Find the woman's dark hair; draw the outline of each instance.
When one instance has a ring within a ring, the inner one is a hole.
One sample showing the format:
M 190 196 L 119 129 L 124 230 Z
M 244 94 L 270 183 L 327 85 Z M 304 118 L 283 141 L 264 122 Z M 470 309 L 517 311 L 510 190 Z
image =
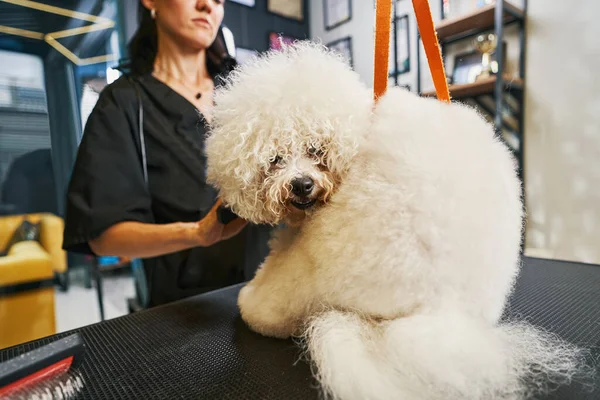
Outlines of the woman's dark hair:
M 150 11 L 140 1 L 138 4 L 138 17 L 139 25 L 137 30 L 130 41 L 128 47 L 129 59 L 126 67 L 132 75 L 143 75 L 152 72 L 155 58 L 157 53 L 158 43 L 158 35 L 155 22 L 151 15 Z
M 129 58 L 117 68 L 134 76 L 138 76 L 153 72 L 154 62 L 158 48 L 158 35 L 155 21 L 152 17 L 150 11 L 140 1 L 138 4 L 138 17 L 139 25 L 137 30 L 131 39 L 128 45 Z M 223 67 L 221 60 L 216 60 L 214 54 L 206 55 L 208 73 L 213 77 L 220 73 L 226 72 Z M 206 51 L 210 52 L 211 48 Z

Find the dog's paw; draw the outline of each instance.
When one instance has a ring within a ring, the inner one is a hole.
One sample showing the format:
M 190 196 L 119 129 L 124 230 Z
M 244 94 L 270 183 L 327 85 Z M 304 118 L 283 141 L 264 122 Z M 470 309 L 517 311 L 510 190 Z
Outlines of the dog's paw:
M 249 283 L 240 290 L 238 297 L 238 307 L 240 308 L 240 312 L 243 314 L 252 312 L 251 308 L 253 307 L 252 301 L 252 297 L 253 287 L 252 283 Z
M 294 320 L 285 311 L 283 307 L 279 306 L 259 295 L 259 292 L 250 284 L 241 289 L 238 299 L 238 304 L 242 320 L 248 325 L 250 329 L 264 336 L 285 339 L 293 335 L 297 329 L 297 325 Z

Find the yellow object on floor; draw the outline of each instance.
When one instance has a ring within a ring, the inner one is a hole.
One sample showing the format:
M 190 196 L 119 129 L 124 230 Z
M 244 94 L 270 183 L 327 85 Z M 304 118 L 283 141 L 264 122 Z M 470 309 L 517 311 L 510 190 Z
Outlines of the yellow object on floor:
M 39 223 L 40 232 L 39 241 L 21 241 L 12 245 L 5 256 L 0 256 L 0 348 L 4 348 L 57 333 L 56 332 L 54 287 L 53 282 L 55 273 L 66 273 L 67 265 L 66 253 L 62 248 L 63 221 L 60 217 L 50 214 L 31 214 L 27 215 L 0 216 L 0 249 L 5 249 L 14 233 L 25 219 L 33 223 Z
M 53 214 L 47 213 L 40 213 L 38 214 L 12 215 L 6 216 L 0 216 L 0 250 L 5 248 L 6 245 L 19 225 L 26 219 L 31 222 L 40 224 L 40 242 L 45 251 L 48 252 L 51 258 L 54 272 L 59 273 L 64 273 L 67 269 L 67 261 L 66 252 L 62 249 L 62 245 L 64 222 L 62 218 Z

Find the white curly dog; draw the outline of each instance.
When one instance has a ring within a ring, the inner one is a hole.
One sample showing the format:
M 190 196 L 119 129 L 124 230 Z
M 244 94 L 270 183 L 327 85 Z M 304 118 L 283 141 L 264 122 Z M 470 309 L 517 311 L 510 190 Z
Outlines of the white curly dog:
M 251 222 L 280 225 L 270 243 L 271 252 L 255 276 L 240 292 L 239 303 L 242 319 L 255 331 L 274 338 L 302 337 L 324 393 L 335 399 L 444 399 L 521 399 L 550 386 L 546 383 L 567 382 L 581 357 L 577 349 L 524 324 L 499 322 L 519 269 L 523 211 L 520 186 L 511 152 L 496 137 L 491 126 L 470 108 L 416 96 L 400 88 L 390 88 L 378 102 L 343 60 L 320 45 L 306 41 L 258 57 L 236 70 L 216 93 L 211 133 L 207 138 L 208 179 L 235 213 Z

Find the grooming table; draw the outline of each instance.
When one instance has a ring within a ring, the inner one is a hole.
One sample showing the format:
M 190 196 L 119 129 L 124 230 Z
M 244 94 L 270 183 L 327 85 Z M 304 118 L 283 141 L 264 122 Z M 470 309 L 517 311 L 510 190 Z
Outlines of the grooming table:
M 78 398 L 87 399 L 249 399 L 302 400 L 319 399 L 307 362 L 301 360 L 298 348 L 290 341 L 265 338 L 250 331 L 239 317 L 236 301 L 239 285 L 75 330 L 81 333 L 87 347 L 85 359 L 81 367 L 85 387 Z M 600 266 L 527 258 L 507 314 L 523 317 L 572 341 L 592 348 L 596 360 L 600 354 Z M 600 388 L 593 392 L 575 383 L 554 393 L 550 399 L 571 400 L 600 399 Z M 68 334 L 68 332 L 0 351 L 0 362 Z

